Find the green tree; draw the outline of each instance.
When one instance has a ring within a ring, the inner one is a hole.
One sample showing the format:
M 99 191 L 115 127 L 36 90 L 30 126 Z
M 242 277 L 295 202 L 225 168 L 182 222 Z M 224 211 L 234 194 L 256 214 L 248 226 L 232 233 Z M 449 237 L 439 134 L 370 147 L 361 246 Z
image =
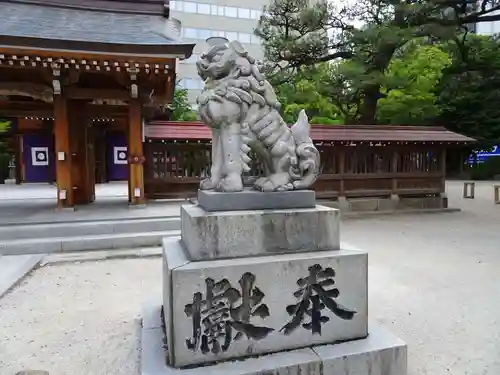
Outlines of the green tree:
M 282 105 L 282 112 L 284 120 L 288 123 L 295 122 L 301 109 L 305 109 L 309 117 L 311 124 L 338 124 L 342 123 L 342 117 L 339 111 L 328 92 L 323 89 L 325 88 L 324 81 L 328 79 L 329 71 L 328 64 L 321 64 L 304 70 L 289 77 L 288 81 L 275 86 L 277 95 Z
M 417 45 L 413 48 L 409 49 L 399 56 L 392 59 L 384 79 L 386 84 L 381 91 L 386 95 L 378 101 L 377 114 L 377 123 L 388 124 L 428 125 L 439 115 L 440 107 L 436 104 L 437 96 L 435 91 L 443 74 L 443 69 L 451 64 L 451 57 L 436 45 Z
M 500 19 L 500 14 L 494 14 L 500 8 L 500 4 L 495 0 L 470 1 L 442 0 L 419 1 L 405 0 L 360 0 L 345 6 L 321 0 L 312 4 L 307 0 L 273 0 L 265 9 L 255 33 L 261 38 L 265 50 L 266 74 L 284 80 L 295 72 L 318 63 L 340 59 L 349 59 L 349 65 L 340 66 L 350 98 L 356 107 L 355 121 L 367 124 L 375 123 L 378 101 L 385 96 L 384 92 L 385 74 L 393 58 L 415 40 L 424 37 L 432 39 L 445 40 L 456 38 L 457 32 L 462 32 L 467 24 Z M 353 20 L 362 22 L 363 27 L 355 27 Z M 340 89 L 344 90 L 340 84 L 335 90 Z
M 171 114 L 170 119 L 173 121 L 196 121 L 197 117 L 196 113 L 188 102 L 188 91 L 185 89 L 176 86 L 174 93 L 174 97 L 172 103 L 169 107 Z
M 437 120 L 439 124 L 446 126 L 450 129 L 468 135 L 486 143 L 500 141 L 500 89 L 500 42 L 498 38 L 473 35 L 468 35 L 462 45 L 450 44 L 446 46 L 452 57 L 452 64 L 443 71 L 443 77 L 437 90 L 438 98 L 438 104 L 441 109 L 441 113 Z
M 7 142 L 0 137 L 0 184 L 3 184 L 9 175 L 9 165 L 11 157 L 11 153 L 8 146 Z M 11 125 L 10 121 L 0 119 L 0 136 L 8 131 Z

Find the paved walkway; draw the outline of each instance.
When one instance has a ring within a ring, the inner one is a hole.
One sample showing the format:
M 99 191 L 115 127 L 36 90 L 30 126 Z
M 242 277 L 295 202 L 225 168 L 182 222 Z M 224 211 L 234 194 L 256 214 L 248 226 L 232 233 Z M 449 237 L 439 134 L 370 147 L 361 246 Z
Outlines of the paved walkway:
M 36 184 L 14 185 L 10 184 L 0 185 L 0 225 L 19 223 L 44 223 L 68 221 L 104 220 L 111 219 L 180 216 L 179 201 L 157 201 L 149 202 L 147 207 L 134 209 L 128 207 L 128 200 L 127 183 L 121 183 L 100 184 L 96 186 L 96 201 L 89 205 L 78 206 L 74 212 L 60 212 L 56 210 L 56 187 L 46 184 Z

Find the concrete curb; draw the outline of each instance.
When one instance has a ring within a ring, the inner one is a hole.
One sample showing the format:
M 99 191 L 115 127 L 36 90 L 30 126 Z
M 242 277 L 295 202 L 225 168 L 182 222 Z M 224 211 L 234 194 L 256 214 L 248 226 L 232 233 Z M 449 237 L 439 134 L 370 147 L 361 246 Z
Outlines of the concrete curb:
M 370 218 L 374 216 L 378 216 L 403 215 L 428 214 L 447 214 L 452 213 L 461 212 L 462 210 L 458 208 L 445 208 L 443 209 L 414 209 L 379 211 L 371 211 L 349 212 L 341 212 L 341 218 L 345 219 L 364 218 Z
M 24 278 L 29 273 L 38 266 L 46 254 L 38 254 L 36 255 L 27 255 L 5 256 L 0 256 L 0 299 Z
M 143 248 L 139 248 L 115 250 L 90 251 L 86 251 L 70 253 L 57 253 L 46 255 L 41 263 L 41 266 L 65 263 L 85 262 L 124 259 L 138 258 L 159 257 L 162 255 L 162 247 L 145 247 Z

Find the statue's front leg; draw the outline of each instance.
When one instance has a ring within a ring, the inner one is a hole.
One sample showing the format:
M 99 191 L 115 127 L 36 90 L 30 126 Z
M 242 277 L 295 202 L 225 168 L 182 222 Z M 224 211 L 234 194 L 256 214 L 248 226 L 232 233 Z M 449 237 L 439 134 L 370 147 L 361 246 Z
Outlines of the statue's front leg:
M 241 159 L 241 141 L 240 123 L 231 123 L 233 124 L 223 126 L 221 129 L 220 140 L 222 144 L 222 171 L 223 177 L 220 182 L 217 190 L 222 191 L 231 192 L 242 191 L 243 189 L 242 175 L 243 167 L 243 163 Z
M 216 188 L 219 184 L 221 180 L 222 176 L 222 144 L 220 138 L 221 134 L 219 129 L 212 128 L 212 153 L 211 157 L 212 161 L 210 178 L 205 179 L 201 181 L 200 188 L 202 190 L 212 190 Z

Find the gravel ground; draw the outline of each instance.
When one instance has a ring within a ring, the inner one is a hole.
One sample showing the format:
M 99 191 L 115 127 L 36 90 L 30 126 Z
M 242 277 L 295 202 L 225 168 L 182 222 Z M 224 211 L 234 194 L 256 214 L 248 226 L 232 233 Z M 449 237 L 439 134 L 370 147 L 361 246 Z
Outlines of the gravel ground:
M 342 240 L 369 251 L 370 273 L 370 318 L 392 330 L 409 344 L 409 375 L 466 375 L 500 375 L 500 233 L 499 229 L 500 207 L 492 204 L 493 191 L 490 183 L 476 186 L 476 200 L 461 200 L 460 183 L 449 183 L 450 206 L 463 208 L 463 212 L 447 214 L 373 217 L 356 220 L 346 220 L 342 225 Z M 41 268 L 0 300 L 0 375 L 14 375 L 16 371 L 27 368 L 47 370 L 52 375 L 138 375 L 138 334 L 141 305 L 147 299 L 161 292 L 161 259 L 155 258 L 53 265 Z
M 139 374 L 139 335 L 141 306 L 147 296 L 161 293 L 161 262 L 159 258 L 151 258 L 54 265 L 40 268 L 0 301 L 0 375 L 12 375 L 23 369 L 49 370 L 50 375 L 134 375 Z

